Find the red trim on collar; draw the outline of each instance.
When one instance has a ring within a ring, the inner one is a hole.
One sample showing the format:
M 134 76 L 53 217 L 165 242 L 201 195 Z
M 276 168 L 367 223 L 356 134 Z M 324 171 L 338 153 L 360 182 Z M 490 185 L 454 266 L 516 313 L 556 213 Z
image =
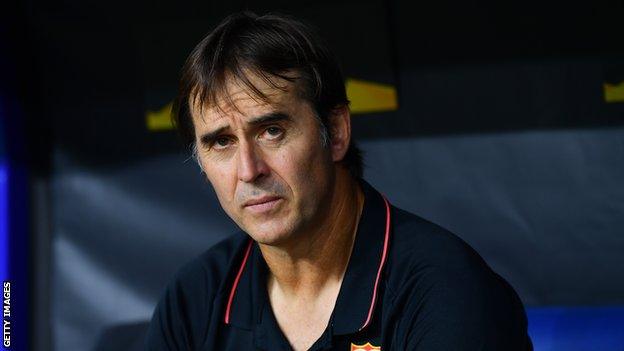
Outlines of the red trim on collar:
M 229 324 L 230 314 L 231 307 L 236 290 L 238 284 L 249 256 L 251 251 L 253 240 L 250 239 L 247 246 L 245 254 L 230 292 L 226 309 L 225 314 L 224 320 L 225 324 Z
M 386 227 L 385 231 L 384 244 L 383 248 L 382 255 L 375 282 L 374 288 L 373 295 L 367 318 L 363 326 L 359 330 L 363 329 L 370 323 L 374 309 L 377 296 L 378 285 L 380 280 L 381 274 L 386 260 L 388 248 L 389 241 L 390 225 L 390 207 L 388 202 L 386 198 L 382 195 L 386 208 Z
M 386 198 L 382 196 L 386 209 L 386 223 L 383 250 L 382 255 L 375 282 L 373 294 L 367 318 L 363 326 L 359 330 L 364 329 L 371 321 L 377 297 L 378 286 L 381 278 L 381 274 L 386 261 L 388 250 L 390 230 L 390 205 Z M 225 324 L 229 324 L 230 318 L 230 313 L 234 296 L 240 279 L 251 251 L 253 240 L 250 239 L 246 248 L 245 254 L 242 261 L 230 292 L 224 318 Z

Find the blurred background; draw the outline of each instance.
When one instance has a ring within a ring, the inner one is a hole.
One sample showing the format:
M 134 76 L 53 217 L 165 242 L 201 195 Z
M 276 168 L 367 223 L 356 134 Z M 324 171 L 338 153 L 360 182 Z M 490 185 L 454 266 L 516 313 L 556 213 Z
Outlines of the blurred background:
M 179 68 L 196 43 L 226 15 L 241 10 L 288 13 L 313 23 L 340 58 L 352 104 L 354 136 L 365 153 L 365 178 L 397 205 L 448 228 L 469 243 L 516 289 L 528 310 L 530 332 L 537 350 L 624 350 L 624 4 L 620 1 L 546 2 L 364 0 L 360 1 L 198 1 L 176 2 L 64 0 L 52 1 L 25 0 L 2 7 L 0 21 L 0 274 L 11 281 L 12 350 L 136 350 L 162 288 L 180 266 L 235 230 L 169 123 L 170 104 L 176 93 Z

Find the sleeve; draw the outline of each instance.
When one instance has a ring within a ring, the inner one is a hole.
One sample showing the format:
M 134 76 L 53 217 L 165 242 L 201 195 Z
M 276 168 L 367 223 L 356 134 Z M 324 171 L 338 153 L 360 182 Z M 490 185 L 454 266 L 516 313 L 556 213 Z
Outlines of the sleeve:
M 516 351 L 532 351 L 532 345 L 527 333 L 527 323 L 525 311 L 519 298 L 511 286 L 495 273 L 479 258 L 465 261 L 460 265 L 455 265 L 422 267 L 410 279 L 400 298 L 404 305 L 398 329 L 403 338 L 403 347 L 399 349 L 422 351 L 463 350 L 470 351 L 493 351 L 497 350 Z
M 144 349 L 150 351 L 179 351 L 196 350 L 202 341 L 201 337 L 207 329 L 211 314 L 211 301 L 214 294 L 208 281 L 207 272 L 201 264 L 195 262 L 180 270 L 173 281 L 167 286 L 158 303 L 153 314 L 146 336 Z
M 147 333 L 145 343 L 145 351 L 174 351 L 191 350 L 191 337 L 188 328 L 188 323 L 185 322 L 184 307 L 186 305 L 175 283 L 168 286 L 158 303 L 153 314 Z

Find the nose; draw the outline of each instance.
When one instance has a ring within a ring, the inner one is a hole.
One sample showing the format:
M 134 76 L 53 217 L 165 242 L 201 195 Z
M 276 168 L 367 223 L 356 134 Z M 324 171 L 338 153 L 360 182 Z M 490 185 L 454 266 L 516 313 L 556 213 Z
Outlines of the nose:
M 262 154 L 258 152 L 252 143 L 241 142 L 239 145 L 237 170 L 238 179 L 243 182 L 251 183 L 262 177 L 267 175 L 269 171 L 269 168 L 265 162 Z

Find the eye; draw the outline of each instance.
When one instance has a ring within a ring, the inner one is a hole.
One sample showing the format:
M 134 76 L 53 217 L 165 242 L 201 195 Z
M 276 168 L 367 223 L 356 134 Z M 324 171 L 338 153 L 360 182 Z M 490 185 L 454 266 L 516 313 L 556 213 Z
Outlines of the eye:
M 271 126 L 265 129 L 266 138 L 270 140 L 276 140 L 283 136 L 284 131 L 283 129 L 277 126 Z
M 212 147 L 216 149 L 223 149 L 227 147 L 228 147 L 231 142 L 230 138 L 224 136 L 220 136 L 215 139 L 213 144 Z

